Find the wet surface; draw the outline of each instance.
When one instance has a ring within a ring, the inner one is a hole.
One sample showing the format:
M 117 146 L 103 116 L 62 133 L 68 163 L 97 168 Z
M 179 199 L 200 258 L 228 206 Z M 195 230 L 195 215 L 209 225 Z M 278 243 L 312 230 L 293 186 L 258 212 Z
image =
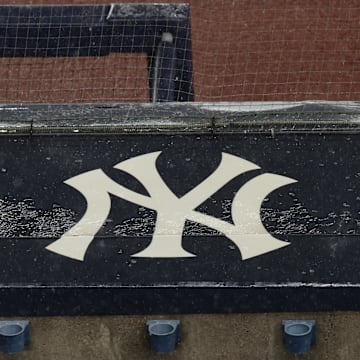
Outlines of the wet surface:
M 2 248 L 1 252 L 3 271 L 2 282 L 71 283 L 76 279 L 84 284 L 180 284 L 202 283 L 207 284 L 287 284 L 317 283 L 330 284 L 359 283 L 355 270 L 358 265 L 360 209 L 358 190 L 359 179 L 357 135 L 314 135 L 283 135 L 273 138 L 266 135 L 222 136 L 153 136 L 143 143 L 141 136 L 123 137 L 80 137 L 2 138 L 3 145 L 8 151 L 0 153 L 1 179 L 2 183 L 0 205 Z M 182 246 L 196 257 L 187 259 L 137 258 L 133 256 L 151 243 L 157 219 L 156 211 L 129 202 L 117 196 L 111 196 L 111 211 L 87 251 L 84 262 L 73 260 L 46 250 L 46 246 L 58 239 L 78 222 L 86 211 L 87 204 L 82 195 L 63 181 L 95 169 L 102 169 L 107 177 L 135 192 L 148 196 L 146 190 L 139 180 L 112 167 L 122 161 L 144 154 L 162 150 L 156 164 L 157 170 L 171 191 L 180 198 L 212 174 L 219 165 L 222 151 L 256 163 L 261 169 L 242 174 L 227 183 L 196 208 L 197 212 L 233 225 L 232 210 L 233 198 L 240 188 L 261 174 L 272 173 L 296 179 L 296 183 L 272 191 L 262 202 L 260 213 L 261 222 L 268 233 L 277 239 L 284 241 L 290 246 L 243 261 L 237 245 L 219 230 L 195 221 L 185 221 L 182 234 Z M 36 272 L 29 277 L 29 272 L 6 272 L 5 268 L 24 263 L 31 268 L 36 260 Z M 342 144 L 340 153 L 337 146 L 339 140 Z M 94 273 L 100 267 L 103 271 Z

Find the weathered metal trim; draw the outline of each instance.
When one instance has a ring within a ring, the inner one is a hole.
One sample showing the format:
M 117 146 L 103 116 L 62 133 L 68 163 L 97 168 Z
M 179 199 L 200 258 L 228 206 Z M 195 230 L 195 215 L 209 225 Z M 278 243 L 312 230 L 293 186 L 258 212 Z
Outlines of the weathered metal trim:
M 186 103 L 138 104 L 30 104 L 25 106 L 13 105 L 0 105 L 0 135 L 33 135 L 120 134 L 241 134 L 255 133 L 273 135 L 287 133 L 358 133 L 360 129 L 360 103 L 350 102 L 290 102 L 286 103 Z

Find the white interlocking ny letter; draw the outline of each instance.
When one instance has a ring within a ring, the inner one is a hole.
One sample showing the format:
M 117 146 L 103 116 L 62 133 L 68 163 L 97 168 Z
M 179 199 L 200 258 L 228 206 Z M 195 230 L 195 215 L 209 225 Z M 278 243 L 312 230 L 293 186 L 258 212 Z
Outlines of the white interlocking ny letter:
M 155 257 L 168 258 L 191 257 L 195 255 L 185 250 L 182 246 L 182 236 L 186 220 L 200 223 L 221 232 L 237 246 L 241 253 L 243 260 L 263 254 L 280 248 L 290 244 L 275 238 L 267 232 L 262 223 L 260 216 L 261 205 L 265 197 L 274 190 L 283 186 L 296 182 L 296 180 L 283 176 L 267 173 L 258 176 L 245 183 L 234 196 L 231 209 L 233 224 L 194 210 L 207 199 L 231 180 L 237 176 L 251 170 L 260 169 L 257 165 L 231 154 L 223 153 L 220 164 L 212 174 L 185 195 L 179 198 L 170 190 L 161 177 L 156 167 L 156 161 L 161 152 L 153 152 L 126 160 L 116 165 L 115 168 L 127 172 L 139 180 L 148 192 L 149 196 L 144 195 L 131 190 L 117 183 L 111 179 L 100 169 L 87 172 L 71 178 L 64 182 L 80 192 L 85 198 L 87 202 L 87 209 L 81 220 L 60 238 L 48 246 L 47 249 L 58 254 L 79 260 L 83 260 L 88 247 L 108 217 L 111 207 L 111 199 L 109 195 L 113 195 L 157 212 L 156 224 L 151 243 L 142 251 L 133 255 L 137 257 Z

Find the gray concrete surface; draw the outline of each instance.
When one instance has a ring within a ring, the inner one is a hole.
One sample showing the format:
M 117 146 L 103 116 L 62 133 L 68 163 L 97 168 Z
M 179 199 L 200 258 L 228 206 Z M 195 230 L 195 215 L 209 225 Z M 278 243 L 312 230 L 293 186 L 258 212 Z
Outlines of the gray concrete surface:
M 23 352 L 13 355 L 0 354 L 0 359 L 65 360 L 87 360 L 92 359 L 105 360 L 180 359 L 193 360 L 204 359 L 208 360 L 223 359 L 279 360 L 286 359 L 343 359 L 350 360 L 360 358 L 360 313 L 348 312 L 338 312 L 334 313 L 301 313 L 241 314 L 163 316 L 131 316 L 87 317 L 38 317 L 30 318 L 32 344 Z M 284 348 L 281 338 L 281 319 L 317 319 L 317 343 L 308 354 L 298 356 L 288 353 Z M 182 330 L 182 342 L 172 354 L 158 355 L 151 352 L 146 336 L 145 327 L 146 319 L 176 318 L 181 320 Z

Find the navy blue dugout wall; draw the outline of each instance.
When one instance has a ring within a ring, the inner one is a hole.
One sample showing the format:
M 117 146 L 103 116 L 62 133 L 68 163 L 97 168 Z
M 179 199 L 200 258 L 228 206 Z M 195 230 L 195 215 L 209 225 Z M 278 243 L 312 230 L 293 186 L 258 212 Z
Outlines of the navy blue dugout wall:
M 359 105 L 355 103 L 255 103 L 250 104 L 187 104 L 129 105 L 125 104 L 2 106 L 0 110 L 0 171 L 1 236 L 0 267 L 1 281 L 0 313 L 4 315 L 105 314 L 277 311 L 358 310 L 359 306 L 360 200 L 359 191 L 360 168 L 359 155 Z

